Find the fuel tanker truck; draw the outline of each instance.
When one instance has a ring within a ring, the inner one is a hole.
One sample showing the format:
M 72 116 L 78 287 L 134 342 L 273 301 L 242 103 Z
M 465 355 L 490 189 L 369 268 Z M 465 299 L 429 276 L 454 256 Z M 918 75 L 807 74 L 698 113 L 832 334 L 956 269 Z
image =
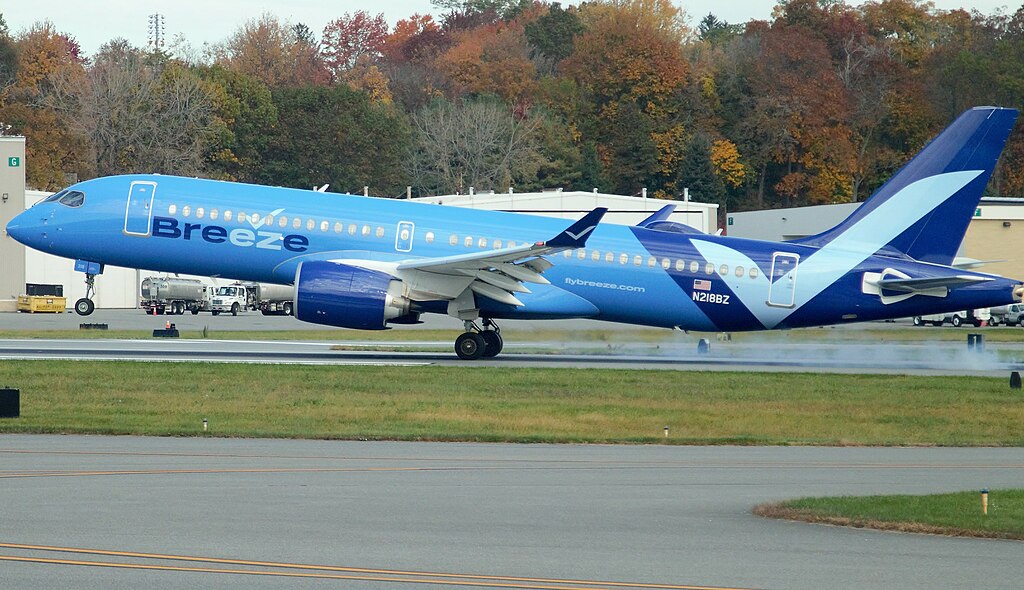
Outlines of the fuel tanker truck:
M 189 311 L 193 314 L 197 314 L 201 311 L 209 308 L 212 295 L 212 289 L 199 280 L 192 279 L 165 277 L 148 277 L 142 280 L 141 289 L 141 307 L 149 314 L 170 314 L 179 315 Z

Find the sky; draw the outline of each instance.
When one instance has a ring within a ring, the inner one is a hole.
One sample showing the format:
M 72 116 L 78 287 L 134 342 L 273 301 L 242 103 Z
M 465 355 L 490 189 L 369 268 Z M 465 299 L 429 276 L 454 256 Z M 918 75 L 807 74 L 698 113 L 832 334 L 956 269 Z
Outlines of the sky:
M 321 0 L 176 0 L 163 2 L 139 0 L 102 0 L 94 3 L 77 0 L 23 1 L 2 2 L 0 10 L 13 34 L 28 28 L 35 22 L 48 19 L 61 31 L 69 34 L 77 40 L 87 55 L 91 55 L 104 43 L 116 37 L 124 37 L 135 46 L 144 46 L 147 41 L 148 14 L 158 13 L 164 16 L 165 34 L 168 41 L 181 33 L 196 50 L 206 43 L 222 42 L 245 22 L 267 12 L 292 23 L 302 23 L 318 34 L 327 23 L 346 13 L 364 10 L 372 14 L 381 13 L 392 24 L 415 13 L 435 13 L 430 0 L 384 0 L 376 3 L 366 0 L 333 2 Z M 776 0 L 749 0 L 726 2 L 719 0 L 688 0 L 676 2 L 686 10 L 694 27 L 705 14 L 712 13 L 729 23 L 741 23 L 753 19 L 768 19 Z M 932 0 L 937 8 L 947 10 L 957 8 L 977 9 L 984 14 L 993 14 L 999 7 L 1010 13 L 1019 7 L 1002 0 Z M 860 4 L 855 0 L 847 0 L 852 5 Z M 563 5 L 577 3 L 573 1 L 563 1 Z

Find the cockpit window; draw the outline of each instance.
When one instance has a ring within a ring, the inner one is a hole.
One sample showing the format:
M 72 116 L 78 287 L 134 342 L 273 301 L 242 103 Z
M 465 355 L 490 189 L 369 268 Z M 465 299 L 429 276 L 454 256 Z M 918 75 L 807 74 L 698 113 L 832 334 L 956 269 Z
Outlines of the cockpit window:
M 69 192 L 68 189 L 64 189 L 44 199 L 42 202 L 53 202 L 59 200 Z
M 66 191 L 66 193 L 58 199 L 58 202 L 66 206 L 74 208 L 82 206 L 84 203 L 85 197 L 84 193 L 77 191 Z

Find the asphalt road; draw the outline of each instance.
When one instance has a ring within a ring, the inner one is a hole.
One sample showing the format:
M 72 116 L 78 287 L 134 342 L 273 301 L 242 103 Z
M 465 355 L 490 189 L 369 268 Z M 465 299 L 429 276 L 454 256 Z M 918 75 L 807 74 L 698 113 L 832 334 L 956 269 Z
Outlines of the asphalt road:
M 749 513 L 756 503 L 805 495 L 915 493 L 1024 486 L 1024 451 L 1017 449 L 911 449 L 509 445 L 0 435 L 0 515 L 0 579 L 5 589 L 73 588 L 384 588 L 454 586 L 517 588 L 614 588 L 613 581 L 641 588 L 710 587 L 820 589 L 1021 588 L 1024 543 L 899 534 L 765 520 Z M 992 510 L 999 509 L 999 492 L 992 493 Z

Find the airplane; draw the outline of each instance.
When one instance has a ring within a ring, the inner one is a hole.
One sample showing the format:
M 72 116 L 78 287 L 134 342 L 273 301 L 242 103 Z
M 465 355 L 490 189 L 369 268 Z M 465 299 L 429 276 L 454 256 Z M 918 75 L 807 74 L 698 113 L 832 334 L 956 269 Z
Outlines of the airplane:
M 634 226 L 600 223 L 606 210 L 598 207 L 567 227 L 565 221 L 516 213 L 464 209 L 406 201 L 150 174 L 104 177 L 77 183 L 34 205 L 7 224 L 7 233 L 30 248 L 76 260 L 76 269 L 86 273 L 87 296 L 76 303 L 76 312 L 91 314 L 94 281 L 106 265 L 295 285 L 294 314 L 300 321 L 369 331 L 418 322 L 422 313 L 445 314 L 463 322 L 464 332 L 455 340 L 455 353 L 465 361 L 497 356 L 504 346 L 497 320 L 587 318 L 639 325 L 712 332 L 786 329 L 908 317 L 1021 302 L 1024 290 L 1020 281 L 952 266 L 953 260 L 1018 114 L 1013 108 L 977 107 L 963 113 L 838 226 L 817 235 L 781 243 L 707 234 L 668 219 L 672 204 Z

